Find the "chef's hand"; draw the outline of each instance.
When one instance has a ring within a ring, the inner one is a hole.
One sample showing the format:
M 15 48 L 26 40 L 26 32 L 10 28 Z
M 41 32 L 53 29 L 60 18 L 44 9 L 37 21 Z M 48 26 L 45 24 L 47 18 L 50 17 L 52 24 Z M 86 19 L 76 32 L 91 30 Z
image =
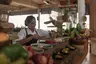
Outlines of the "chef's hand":
M 39 39 L 41 37 L 37 34 L 35 34 L 31 36 L 33 37 L 31 38 Z

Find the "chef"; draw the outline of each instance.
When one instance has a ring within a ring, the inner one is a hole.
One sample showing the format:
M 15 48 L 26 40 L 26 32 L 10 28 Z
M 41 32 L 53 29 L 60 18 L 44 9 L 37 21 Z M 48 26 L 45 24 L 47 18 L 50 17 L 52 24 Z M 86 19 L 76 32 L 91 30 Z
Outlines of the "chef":
M 18 38 L 19 36 L 18 42 L 20 42 L 22 44 L 27 46 L 33 43 L 36 43 L 38 39 L 46 39 L 51 38 L 49 36 L 49 32 L 41 29 L 37 29 L 35 28 L 36 24 L 36 20 L 34 16 L 28 16 L 25 20 L 25 24 L 27 27 L 28 28 L 21 29 L 19 33 L 18 34 Z

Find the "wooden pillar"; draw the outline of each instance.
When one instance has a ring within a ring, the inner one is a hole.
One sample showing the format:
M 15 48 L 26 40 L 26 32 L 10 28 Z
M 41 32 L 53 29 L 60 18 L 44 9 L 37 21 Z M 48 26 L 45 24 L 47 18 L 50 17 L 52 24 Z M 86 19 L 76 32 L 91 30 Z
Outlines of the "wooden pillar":
M 91 33 L 93 37 L 96 37 L 96 0 L 90 0 L 90 29 L 94 32 Z

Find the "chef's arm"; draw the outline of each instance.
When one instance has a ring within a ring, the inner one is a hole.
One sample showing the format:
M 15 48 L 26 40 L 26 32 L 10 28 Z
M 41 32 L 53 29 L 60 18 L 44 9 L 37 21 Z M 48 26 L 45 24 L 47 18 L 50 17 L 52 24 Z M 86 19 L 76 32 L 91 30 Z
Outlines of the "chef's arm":
M 24 44 L 32 40 L 33 39 L 39 39 L 41 37 L 37 34 L 35 34 L 31 36 L 18 41 L 19 42 L 22 44 Z
M 34 38 L 35 39 L 48 40 L 50 39 L 46 38 L 46 36 L 40 36 L 37 34 L 31 36 L 30 37 L 26 38 L 24 38 L 24 39 L 17 41 L 21 43 L 19 44 L 24 44 L 30 41 Z
M 23 40 L 21 40 L 16 41 L 23 45 L 24 44 L 32 40 L 33 36 L 30 36 L 30 37 L 22 39 Z

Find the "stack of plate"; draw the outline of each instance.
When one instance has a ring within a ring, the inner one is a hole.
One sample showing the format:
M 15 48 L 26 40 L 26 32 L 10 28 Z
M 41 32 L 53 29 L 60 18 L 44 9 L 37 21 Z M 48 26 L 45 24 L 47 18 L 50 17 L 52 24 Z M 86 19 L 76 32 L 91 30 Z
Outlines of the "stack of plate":
M 38 53 L 43 53 L 44 51 L 43 47 L 44 48 L 53 48 L 53 46 L 49 44 L 41 43 L 34 43 L 36 44 L 31 44 L 31 45 L 33 49 L 34 50 Z

